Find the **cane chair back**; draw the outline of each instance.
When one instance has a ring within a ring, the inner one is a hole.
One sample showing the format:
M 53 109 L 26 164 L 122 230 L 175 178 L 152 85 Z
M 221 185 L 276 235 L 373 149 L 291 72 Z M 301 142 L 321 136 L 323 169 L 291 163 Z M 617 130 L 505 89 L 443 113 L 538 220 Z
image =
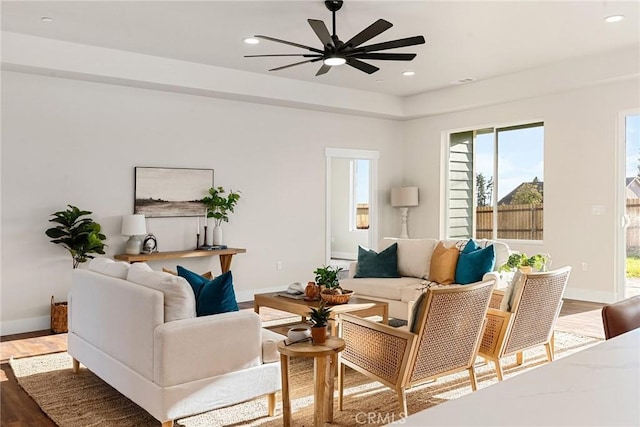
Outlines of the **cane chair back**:
M 407 414 L 405 387 L 464 370 L 468 370 L 473 391 L 477 387 L 473 365 L 477 354 L 484 327 L 485 318 L 494 284 L 492 280 L 475 284 L 438 287 L 428 289 L 418 312 L 414 332 L 392 327 L 347 314 L 339 315 L 340 333 L 346 344 L 345 350 L 339 354 L 339 405 L 342 410 L 343 401 L 345 365 L 397 391 L 402 413 Z
M 479 352 L 480 355 L 495 362 L 498 378 L 502 381 L 503 374 L 500 365 L 500 358 L 511 355 L 516 354 L 518 364 L 522 363 L 522 351 L 544 344 L 547 351 L 547 357 L 549 361 L 553 360 L 553 332 L 556 321 L 562 306 L 562 297 L 568 281 L 571 267 L 565 267 L 550 272 L 528 273 L 523 273 L 521 280 L 521 286 L 514 290 L 513 301 L 510 312 L 505 312 L 494 309 L 489 309 L 487 316 L 488 321 Z

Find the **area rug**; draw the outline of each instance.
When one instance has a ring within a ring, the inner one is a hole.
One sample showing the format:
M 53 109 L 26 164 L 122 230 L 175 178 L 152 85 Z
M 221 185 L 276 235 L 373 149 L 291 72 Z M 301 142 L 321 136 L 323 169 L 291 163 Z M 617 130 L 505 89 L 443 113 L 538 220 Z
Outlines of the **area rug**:
M 73 374 L 71 358 L 66 352 L 48 355 L 11 360 L 10 363 L 18 382 L 48 416 L 60 427 L 81 427 L 96 426 L 117 427 L 160 426 L 159 422 L 83 367 L 79 374 Z M 383 425 L 399 419 L 399 407 L 396 392 L 348 368 L 345 383 L 345 411 L 339 411 L 336 404 L 333 425 L 342 426 L 365 425 Z M 273 427 L 282 425 L 280 394 L 275 417 L 267 417 L 266 397 L 176 421 L 176 426 L 187 427 L 238 426 L 262 426 Z M 472 392 L 466 372 L 448 376 L 433 382 L 407 390 L 408 409 L 411 414 Z M 290 375 L 293 426 L 313 426 L 313 362 L 309 359 L 291 359 Z M 556 332 L 556 357 L 561 358 L 596 344 L 602 340 L 563 332 Z M 515 365 L 515 357 L 503 359 L 505 379 L 543 365 L 546 361 L 544 347 L 525 352 L 525 363 L 521 366 Z M 483 365 L 478 358 L 477 375 L 479 389 L 491 386 L 498 381 L 492 364 Z

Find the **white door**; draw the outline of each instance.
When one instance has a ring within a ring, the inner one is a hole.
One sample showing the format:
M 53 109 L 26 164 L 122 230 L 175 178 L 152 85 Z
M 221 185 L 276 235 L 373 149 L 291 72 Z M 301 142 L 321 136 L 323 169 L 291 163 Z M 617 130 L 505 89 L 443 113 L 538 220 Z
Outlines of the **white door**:
M 619 286 L 618 299 L 621 299 L 640 294 L 640 114 L 636 111 L 621 113 L 619 136 L 622 142 L 622 148 L 624 163 L 620 168 L 625 174 L 619 174 L 621 182 L 619 195 L 621 218 L 620 236 L 619 240 L 621 246 L 618 253 L 622 255 L 618 262 L 619 268 L 624 272 L 619 276 L 623 278 Z

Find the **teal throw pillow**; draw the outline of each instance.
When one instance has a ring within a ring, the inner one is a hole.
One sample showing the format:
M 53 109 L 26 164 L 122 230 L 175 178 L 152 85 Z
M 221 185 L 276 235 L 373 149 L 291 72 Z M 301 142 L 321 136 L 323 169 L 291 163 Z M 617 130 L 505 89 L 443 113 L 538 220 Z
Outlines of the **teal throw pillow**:
M 196 299 L 196 313 L 198 317 L 235 311 L 239 310 L 236 299 L 231 271 L 226 272 L 217 277 L 212 280 L 208 280 L 197 274 L 178 266 L 178 275 L 185 278 L 193 288 Z
M 471 239 L 460 254 L 456 268 L 455 283 L 460 284 L 468 284 L 477 282 L 482 280 L 483 276 L 494 269 L 496 256 L 494 246 L 490 245 L 485 248 L 481 248 Z
M 395 243 L 379 253 L 358 246 L 358 260 L 356 272 L 354 278 L 397 278 L 401 277 L 398 272 L 397 253 L 398 244 Z
M 178 265 L 176 269 L 178 276 L 185 278 L 191 286 L 193 290 L 196 301 L 197 301 L 202 288 L 209 280 L 198 274 Z

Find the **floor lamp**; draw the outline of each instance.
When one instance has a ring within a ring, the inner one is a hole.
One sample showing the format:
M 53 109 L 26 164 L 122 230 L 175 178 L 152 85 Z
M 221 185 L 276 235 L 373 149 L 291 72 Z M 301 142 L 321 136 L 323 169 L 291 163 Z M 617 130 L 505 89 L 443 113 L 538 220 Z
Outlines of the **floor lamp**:
M 400 238 L 408 238 L 407 219 L 409 207 L 419 206 L 419 200 L 418 187 L 397 187 L 391 189 L 391 205 L 394 207 L 399 207 L 401 216 L 401 229 Z

